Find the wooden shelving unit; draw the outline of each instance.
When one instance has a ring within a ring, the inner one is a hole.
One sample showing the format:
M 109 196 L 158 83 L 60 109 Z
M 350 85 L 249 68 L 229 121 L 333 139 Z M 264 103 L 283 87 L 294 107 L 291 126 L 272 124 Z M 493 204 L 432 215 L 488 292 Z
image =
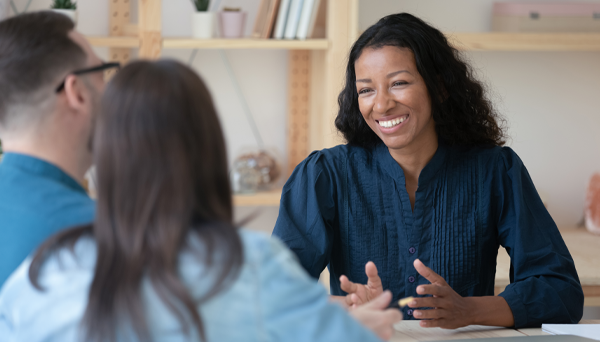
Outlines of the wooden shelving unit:
M 600 51 L 600 34 L 596 33 L 512 33 L 487 32 L 483 33 L 445 33 L 453 45 L 461 50 L 468 51 Z
M 140 44 L 140 41 L 138 37 L 107 37 L 91 36 L 86 37 L 92 46 L 102 47 L 119 48 L 139 48 Z
M 279 49 L 302 50 L 326 50 L 329 46 L 329 41 L 325 39 L 297 40 L 254 39 L 201 39 L 179 38 L 167 38 L 163 40 L 162 48 L 195 49 Z
M 254 194 L 241 194 L 233 196 L 233 202 L 235 206 L 279 206 L 281 195 L 281 189 L 265 192 L 261 192 Z
M 288 144 L 287 151 L 289 171 L 307 156 L 310 151 L 334 146 L 341 142 L 333 124 L 337 109 L 337 97 L 343 82 L 347 54 L 358 35 L 358 0 L 327 0 L 327 39 L 299 40 L 245 39 L 213 39 L 205 40 L 186 38 L 162 38 L 161 33 L 161 0 L 138 0 L 139 25 L 130 23 L 131 0 L 110 0 L 110 37 L 88 37 L 93 46 L 110 47 L 110 58 L 125 63 L 131 57 L 131 48 L 139 48 L 139 57 L 144 58 L 159 58 L 162 48 L 193 49 L 290 49 L 289 72 L 287 127 Z M 600 51 L 600 34 L 592 33 L 446 33 L 452 44 L 462 51 Z M 279 204 L 280 191 L 234 196 L 235 205 L 260 205 L 275 206 Z

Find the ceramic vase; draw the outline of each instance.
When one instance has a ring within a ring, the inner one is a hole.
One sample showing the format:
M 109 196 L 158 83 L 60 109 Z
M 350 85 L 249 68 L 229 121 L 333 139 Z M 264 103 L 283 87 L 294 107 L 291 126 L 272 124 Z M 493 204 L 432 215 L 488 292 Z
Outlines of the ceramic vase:
M 241 38 L 243 35 L 245 24 L 246 12 L 238 11 L 224 11 L 219 13 L 220 23 L 220 30 L 222 37 L 227 38 Z
M 200 39 L 209 39 L 214 37 L 215 19 L 215 13 L 206 11 L 201 12 L 196 12 L 192 14 L 192 37 Z
M 64 9 L 51 9 L 55 12 L 60 13 L 67 16 L 76 24 L 77 24 L 77 12 L 76 10 Z

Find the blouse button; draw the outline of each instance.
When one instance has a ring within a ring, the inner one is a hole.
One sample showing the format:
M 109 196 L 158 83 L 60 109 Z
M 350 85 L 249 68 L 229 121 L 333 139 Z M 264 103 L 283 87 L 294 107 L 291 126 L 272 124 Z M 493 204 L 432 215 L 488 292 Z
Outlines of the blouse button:
M 413 309 L 409 309 L 408 311 L 407 309 L 407 314 L 410 316 L 414 315 L 413 314 Z
M 413 276 L 409 276 L 408 279 L 410 283 L 414 283 L 415 281 L 415 277 Z
M 409 249 L 409 253 L 412 254 L 413 254 L 417 251 L 416 250 L 414 247 L 410 247 Z

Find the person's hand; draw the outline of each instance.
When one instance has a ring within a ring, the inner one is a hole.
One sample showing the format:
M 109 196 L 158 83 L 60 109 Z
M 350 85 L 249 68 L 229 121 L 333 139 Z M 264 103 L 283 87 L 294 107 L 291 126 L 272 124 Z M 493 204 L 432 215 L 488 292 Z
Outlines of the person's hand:
M 377 268 L 373 262 L 369 261 L 365 267 L 365 272 L 368 278 L 367 285 L 353 283 L 344 275 L 340 276 L 341 289 L 347 293 L 345 302 L 351 310 L 362 304 L 369 302 L 383 293 L 383 289 L 380 277 L 378 275 Z
M 433 297 L 428 297 L 416 298 L 407 305 L 412 308 L 425 307 L 431 307 L 434 309 L 424 310 L 415 310 L 412 315 L 417 319 L 423 319 L 419 324 L 423 327 L 439 327 L 449 329 L 453 329 L 469 325 L 473 322 L 472 315 L 474 311 L 469 300 L 461 296 L 453 290 L 441 276 L 437 274 L 418 259 L 414 261 L 414 266 L 419 274 L 431 282 L 431 285 L 421 285 L 417 287 L 417 294 L 422 295 L 433 295 Z
M 394 329 L 393 324 L 402 320 L 402 314 L 399 310 L 394 308 L 386 309 L 389 305 L 392 298 L 392 295 L 390 291 L 386 291 L 366 304 L 358 307 L 349 314 L 354 317 L 354 318 L 377 335 L 380 339 L 388 341 L 393 335 Z

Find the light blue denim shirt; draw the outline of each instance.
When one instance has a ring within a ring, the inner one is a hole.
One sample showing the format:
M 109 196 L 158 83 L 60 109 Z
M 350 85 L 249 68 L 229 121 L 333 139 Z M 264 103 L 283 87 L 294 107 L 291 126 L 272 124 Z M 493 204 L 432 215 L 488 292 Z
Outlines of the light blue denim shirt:
M 357 341 L 364 342 L 381 340 L 346 313 L 344 309 L 328 300 L 328 296 L 323 286 L 313 280 L 299 264 L 292 253 L 279 241 L 258 233 L 241 230 L 244 252 L 244 262 L 239 275 L 226 289 L 198 308 L 205 327 L 208 341 L 218 342 L 287 341 Z M 93 275 L 96 257 L 96 246 L 93 238 L 82 238 L 76 244 L 73 252 L 64 248 L 48 259 L 43 266 L 40 275 L 40 283 L 46 291 L 40 292 L 31 285 L 28 278 L 30 259 L 26 260 L 9 279 L 0 292 L 0 341 L 20 341 L 71 342 L 80 341 L 79 326 L 87 304 L 87 298 Z M 179 322 L 158 298 L 148 280 L 144 280 L 141 289 L 147 310 L 147 319 L 154 341 L 200 341 L 196 336 L 189 337 L 182 332 Z M 211 277 L 206 275 L 196 253 L 186 250 L 180 254 L 180 275 L 193 297 L 197 299 L 210 287 Z M 190 246 L 199 246 L 192 237 Z

